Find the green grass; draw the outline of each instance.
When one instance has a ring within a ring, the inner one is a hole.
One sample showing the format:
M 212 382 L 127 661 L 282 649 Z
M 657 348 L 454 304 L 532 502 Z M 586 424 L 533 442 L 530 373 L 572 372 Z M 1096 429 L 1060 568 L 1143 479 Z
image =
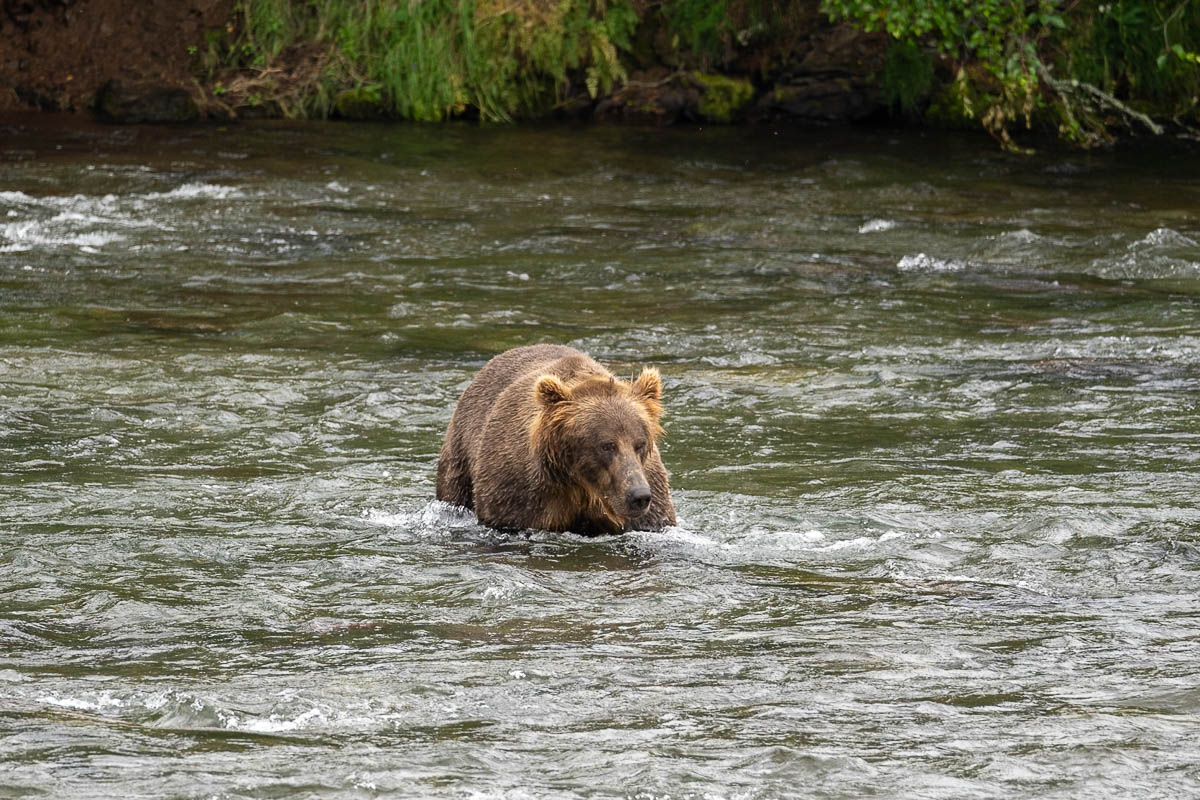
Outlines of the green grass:
M 236 55 L 244 65 L 264 69 L 299 47 L 320 47 L 327 56 L 322 74 L 310 78 L 312 85 L 298 115 L 326 115 L 334 108 L 333 97 L 366 85 L 378 87 L 380 104 L 392 116 L 419 121 L 436 121 L 474 108 L 484 120 L 503 120 L 546 113 L 560 99 L 572 78 L 579 73 L 592 94 L 607 91 L 625 75 L 618 51 L 626 48 L 638 18 L 628 0 L 578 0 L 497 2 L 493 0 L 345 0 L 242 0 L 240 6 L 244 27 Z

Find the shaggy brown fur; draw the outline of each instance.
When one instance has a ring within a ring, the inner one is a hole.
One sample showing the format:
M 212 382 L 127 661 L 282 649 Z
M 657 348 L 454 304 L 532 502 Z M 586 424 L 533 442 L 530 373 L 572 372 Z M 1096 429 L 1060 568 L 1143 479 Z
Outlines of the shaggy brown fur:
M 437 499 L 473 509 L 483 524 L 502 529 L 533 528 L 589 534 L 613 534 L 631 530 L 657 530 L 676 523 L 665 470 L 655 442 L 660 433 L 662 383 L 658 370 L 647 368 L 632 382 L 621 381 L 584 353 L 561 345 L 536 345 L 512 349 L 492 359 L 474 378 L 461 397 L 452 418 L 437 466 Z

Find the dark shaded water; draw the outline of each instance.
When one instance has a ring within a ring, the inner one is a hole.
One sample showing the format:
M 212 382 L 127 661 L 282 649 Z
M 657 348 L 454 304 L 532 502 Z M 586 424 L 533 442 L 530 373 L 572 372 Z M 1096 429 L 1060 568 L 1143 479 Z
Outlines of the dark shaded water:
M 0 797 L 911 798 L 1173 798 L 1200 794 L 1200 418 L 1200 165 L 1179 156 L 1049 155 L 1015 160 L 978 141 L 822 131 L 551 129 L 286 124 L 173 130 L 75 127 L 15 120 L 0 150 Z M 665 373 L 667 443 L 680 527 L 595 541 L 563 535 L 498 536 L 432 499 L 435 455 L 458 392 L 492 353 L 537 340 L 572 343 L 626 375 L 651 362 Z

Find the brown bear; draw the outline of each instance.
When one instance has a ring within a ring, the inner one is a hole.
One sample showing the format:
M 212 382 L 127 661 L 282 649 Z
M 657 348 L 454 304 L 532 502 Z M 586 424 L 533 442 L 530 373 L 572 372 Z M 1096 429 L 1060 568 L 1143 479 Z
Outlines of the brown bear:
M 458 401 L 438 460 L 436 498 L 474 510 L 481 524 L 501 529 L 538 529 L 596 535 L 615 534 L 631 530 L 659 530 L 677 522 L 668 486 L 668 476 L 656 446 L 660 428 L 662 382 L 658 370 L 646 367 L 632 383 L 620 380 L 589 356 L 569 347 L 543 344 L 516 348 L 494 357 L 474 378 Z

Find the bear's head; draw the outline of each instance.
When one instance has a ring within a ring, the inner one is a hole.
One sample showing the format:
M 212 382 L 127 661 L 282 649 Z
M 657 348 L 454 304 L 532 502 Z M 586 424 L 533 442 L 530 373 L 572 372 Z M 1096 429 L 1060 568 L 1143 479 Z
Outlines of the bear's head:
M 626 528 L 628 522 L 644 514 L 652 502 L 652 492 L 645 470 L 662 430 L 660 426 L 662 383 L 658 370 L 646 367 L 632 383 L 606 375 L 590 375 L 569 383 L 552 374 L 542 375 L 534 383 L 534 393 L 539 412 L 531 427 L 531 441 L 551 479 L 578 493 L 582 512 L 593 518 L 603 518 L 618 531 Z

